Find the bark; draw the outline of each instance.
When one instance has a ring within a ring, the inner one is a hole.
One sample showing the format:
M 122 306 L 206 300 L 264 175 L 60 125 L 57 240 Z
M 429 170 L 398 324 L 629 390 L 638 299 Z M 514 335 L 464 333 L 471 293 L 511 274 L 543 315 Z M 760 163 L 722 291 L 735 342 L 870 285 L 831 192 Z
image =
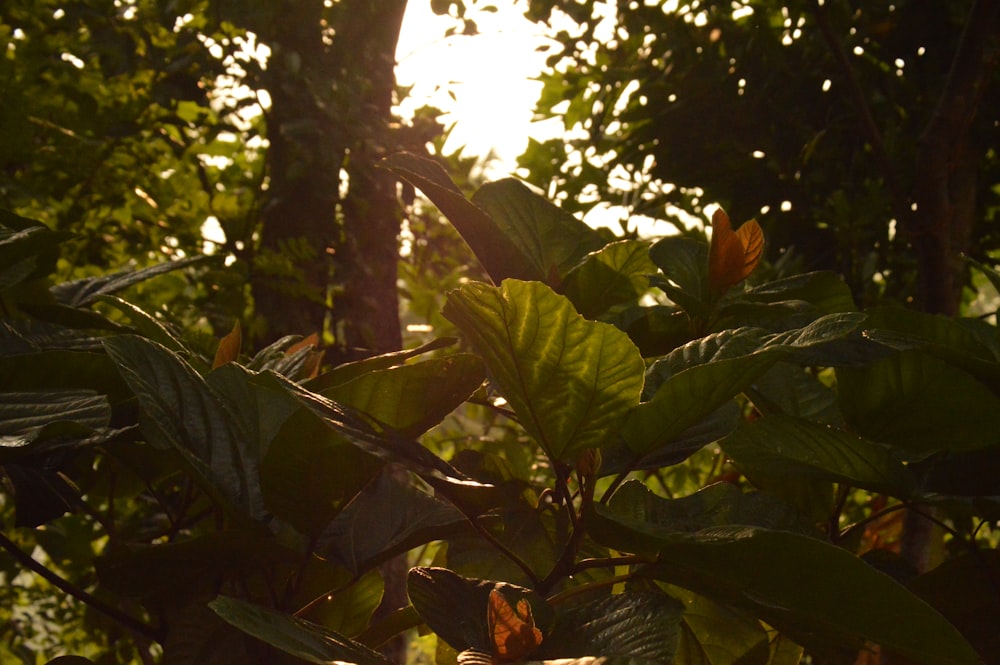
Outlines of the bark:
M 919 141 L 912 198 L 913 207 L 904 229 L 914 249 L 917 260 L 919 305 L 924 312 L 954 316 L 958 313 L 964 281 L 962 255 L 969 250 L 976 215 L 977 168 L 982 154 L 974 149 L 971 137 L 983 92 L 993 77 L 1000 55 L 1000 0 L 977 0 L 972 8 L 951 67 L 946 85 L 933 114 Z M 934 567 L 935 552 L 940 551 L 941 531 L 930 520 L 914 511 L 907 511 L 901 542 L 901 555 L 919 573 Z
M 335 363 L 400 348 L 397 287 L 398 236 L 400 219 L 393 178 L 375 164 L 392 149 L 391 111 L 394 88 L 395 51 L 406 0 L 341 0 L 326 9 L 322 0 L 290 0 L 274 6 L 273 17 L 260 37 L 273 49 L 265 80 L 272 104 L 268 119 L 268 185 L 252 286 L 259 327 L 258 343 L 265 343 L 285 335 L 324 332 L 334 340 L 327 358 Z

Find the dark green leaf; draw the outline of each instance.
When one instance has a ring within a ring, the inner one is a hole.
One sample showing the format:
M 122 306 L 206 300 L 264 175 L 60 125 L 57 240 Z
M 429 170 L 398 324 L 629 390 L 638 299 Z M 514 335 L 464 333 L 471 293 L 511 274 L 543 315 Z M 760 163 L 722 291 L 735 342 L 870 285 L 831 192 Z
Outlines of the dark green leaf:
M 679 643 L 672 665 L 770 665 L 768 635 L 760 623 L 731 608 L 716 603 L 705 597 L 682 588 L 671 586 L 668 592 L 684 604 L 684 611 L 681 617 L 681 631 Z
M 842 367 L 837 369 L 837 383 L 842 413 L 850 426 L 869 439 L 891 443 L 903 450 L 912 458 L 922 458 L 939 451 L 971 451 L 1000 444 L 1000 399 L 970 374 L 942 360 L 918 351 L 904 351 L 892 357 L 861 367 Z
M 353 665 L 392 665 L 377 653 L 360 644 L 317 625 L 297 618 L 226 596 L 219 596 L 208 604 L 219 616 L 232 625 L 250 635 L 300 659 L 320 665 L 330 665 L 331 661 L 349 663 Z
M 316 550 L 319 555 L 343 564 L 347 569 L 356 574 L 373 564 L 386 559 L 393 555 L 433 540 L 441 539 L 467 527 L 467 521 L 464 515 L 452 506 L 417 489 L 411 484 L 395 478 L 392 473 L 383 471 L 377 478 L 366 486 L 354 500 L 329 523 L 316 540 Z
M 743 356 L 694 366 L 672 376 L 659 387 L 652 398 L 631 411 L 622 430 L 622 436 L 633 451 L 644 455 L 668 445 L 687 429 L 696 424 L 748 387 L 780 358 L 781 353 L 769 350 Z
M 811 478 L 848 484 L 898 497 L 908 498 L 916 488 L 916 478 L 887 447 L 861 438 L 839 429 L 783 415 L 775 414 L 742 425 L 720 442 L 724 452 L 732 458 L 738 467 L 748 472 L 755 470 L 773 476 L 790 476 L 800 478 Z
M 111 295 L 156 276 L 191 266 L 220 260 L 216 257 L 202 255 L 168 261 L 137 270 L 129 270 L 63 283 L 52 288 L 51 292 L 59 303 L 72 307 L 80 307 L 94 303 L 103 295 Z
M 672 663 L 680 635 L 680 620 L 684 605 L 663 592 L 631 592 L 623 594 L 608 596 L 571 608 L 557 610 L 551 630 L 545 638 L 536 656 L 548 658 L 560 658 L 590 656 L 613 656 L 643 659 L 658 663 Z
M 655 279 L 652 284 L 662 289 L 672 301 L 681 307 L 693 317 L 706 316 L 710 308 L 708 285 L 708 243 L 678 236 L 672 236 L 660 240 L 651 247 L 649 253 L 650 258 L 663 272 L 664 279 Z
M 395 153 L 381 162 L 385 167 L 423 192 L 449 220 L 472 250 L 494 282 L 498 283 L 509 277 L 528 279 L 537 278 L 528 257 L 521 252 L 510 238 L 498 228 L 488 213 L 467 199 L 450 179 L 442 167 L 434 161 L 408 153 Z
M 472 394 L 485 380 L 484 366 L 478 357 L 468 354 L 458 354 L 369 372 L 322 392 L 325 396 L 366 413 L 379 422 L 410 436 L 419 436 L 438 423 Z

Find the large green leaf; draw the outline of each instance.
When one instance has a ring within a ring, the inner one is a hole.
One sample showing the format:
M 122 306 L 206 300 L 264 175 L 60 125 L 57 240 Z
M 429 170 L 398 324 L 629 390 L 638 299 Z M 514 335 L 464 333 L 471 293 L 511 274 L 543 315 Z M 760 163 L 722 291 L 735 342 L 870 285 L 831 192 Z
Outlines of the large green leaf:
M 782 353 L 774 348 L 743 356 L 697 365 L 671 376 L 656 391 L 652 398 L 631 411 L 622 430 L 622 435 L 630 448 L 637 453 L 645 455 L 668 445 L 686 430 L 696 424 L 751 385 L 753 381 L 780 359 Z
M 968 373 L 940 359 L 919 351 L 904 351 L 889 358 L 862 367 L 842 367 L 837 369 L 837 383 L 841 409 L 845 419 L 852 428 L 868 438 L 893 444 L 915 458 L 925 457 L 939 451 L 958 451 L 967 452 L 1000 444 L 1000 398 Z
M 458 340 L 453 337 L 435 338 L 427 343 L 414 348 L 382 354 L 340 365 L 310 380 L 305 382 L 304 386 L 312 391 L 321 393 L 326 389 L 342 384 L 377 370 L 383 370 L 404 365 L 407 361 L 424 354 L 454 345 Z
M 636 514 L 634 501 L 626 501 L 627 512 L 617 512 L 613 498 L 608 507 L 596 506 L 595 521 L 606 520 L 612 524 L 593 530 L 594 536 L 607 546 L 626 551 L 622 540 L 642 543 L 644 548 L 657 551 L 657 563 L 644 569 L 646 575 L 696 591 L 715 600 L 742 606 L 806 646 L 821 649 L 857 650 L 869 640 L 928 665 L 975 665 L 980 660 L 955 628 L 932 608 L 889 577 L 847 551 L 813 537 L 752 526 L 716 526 L 691 533 L 671 532 L 666 522 L 658 523 L 653 513 Z
M 558 281 L 586 255 L 603 247 L 606 241 L 602 235 L 572 215 L 531 190 L 519 180 L 509 178 L 485 184 L 472 196 L 472 202 L 484 210 L 491 218 L 496 228 L 527 258 L 532 270 L 532 279 L 549 282 Z
M 63 283 L 53 287 L 51 291 L 57 301 L 71 307 L 79 307 L 96 302 L 100 296 L 117 293 L 131 286 L 159 275 L 212 261 L 221 261 L 218 257 L 202 255 L 168 261 L 136 270 L 127 270 Z
M 494 282 L 498 283 L 508 277 L 527 279 L 538 278 L 529 259 L 504 232 L 500 230 L 487 212 L 467 199 L 437 162 L 408 153 L 396 153 L 384 159 L 382 165 L 423 192 L 449 220 L 472 250 Z
M 774 414 L 749 423 L 745 423 L 720 442 L 723 450 L 743 470 L 750 475 L 757 471 L 773 476 L 791 476 L 845 483 L 894 496 L 908 498 L 916 488 L 916 478 L 886 446 L 866 440 L 839 429 L 779 414 Z
M 639 480 L 630 480 L 619 488 L 606 506 L 598 504 L 587 516 L 595 539 L 618 550 L 645 553 L 655 553 L 664 540 L 685 533 L 695 533 L 710 528 L 735 524 L 815 534 L 815 528 L 803 520 L 793 508 L 768 494 L 758 492 L 744 493 L 737 487 L 728 483 L 714 483 L 688 496 L 675 499 L 665 499 L 656 495 Z
M 443 313 L 470 338 L 474 348 L 485 361 L 494 383 L 513 408 L 521 423 L 551 457 L 571 461 L 582 450 L 603 445 L 615 435 L 626 414 L 638 401 L 642 386 L 644 364 L 638 351 L 624 333 L 610 325 L 586 320 L 576 313 L 569 301 L 541 283 L 507 280 L 498 288 L 480 283 L 469 284 L 450 294 Z
M 439 540 L 467 528 L 466 517 L 454 507 L 419 490 L 410 483 L 394 477 L 392 473 L 383 470 L 322 532 L 316 540 L 316 551 L 320 556 L 337 561 L 356 574 L 369 566 L 393 555 L 433 540 Z
M 856 311 L 856 307 L 850 289 L 842 277 L 836 273 L 827 271 L 820 271 L 796 275 L 765 283 L 747 290 L 742 296 L 751 301 L 765 303 L 776 303 L 786 301 L 804 301 L 824 314 Z
M 337 515 L 362 489 L 383 465 L 381 460 L 357 447 L 353 442 L 307 409 L 303 408 L 286 420 L 271 441 L 260 465 L 259 475 L 263 499 L 268 510 L 305 534 L 317 537 Z
M 485 378 L 483 365 L 479 358 L 470 354 L 458 354 L 417 363 L 372 371 L 322 392 L 325 396 L 364 412 L 376 420 L 410 436 L 418 436 L 437 424 L 472 394 L 482 383 Z
M 259 457 L 257 442 L 249 440 L 205 381 L 175 353 L 154 342 L 135 336 L 120 336 L 104 340 L 105 348 L 136 396 L 142 411 L 141 426 L 151 442 L 177 450 L 214 495 L 226 498 L 255 519 L 266 519 L 266 514 L 257 476 Z
M 644 659 L 657 663 L 672 663 L 680 635 L 680 619 L 684 607 L 680 602 L 663 592 L 639 591 L 603 597 L 574 607 L 557 609 L 553 623 L 536 656 L 544 658 L 560 658 L 590 656 L 612 656 Z
M 656 272 L 656 267 L 650 259 L 648 241 L 622 240 L 607 245 L 589 255 L 566 275 L 562 290 L 582 316 L 589 318 L 596 318 L 613 306 L 634 301 L 649 289 L 649 277 Z
M 334 662 L 356 665 L 392 665 L 385 658 L 363 645 L 315 624 L 281 613 L 226 596 L 219 596 L 208 604 L 214 611 L 228 623 L 250 635 L 300 659 L 320 665 L 329 665 Z

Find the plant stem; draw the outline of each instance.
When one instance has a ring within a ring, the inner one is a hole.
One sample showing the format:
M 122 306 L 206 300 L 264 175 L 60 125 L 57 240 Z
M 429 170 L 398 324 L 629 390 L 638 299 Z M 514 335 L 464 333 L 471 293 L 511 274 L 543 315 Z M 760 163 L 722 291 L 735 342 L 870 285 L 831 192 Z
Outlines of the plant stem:
M 158 642 L 162 641 L 159 631 L 155 628 L 129 615 L 99 599 L 90 593 L 78 587 L 45 566 L 23 551 L 0 530 L 0 546 L 6 551 L 19 563 L 69 595 L 86 604 L 117 622 L 130 631 L 144 638 Z

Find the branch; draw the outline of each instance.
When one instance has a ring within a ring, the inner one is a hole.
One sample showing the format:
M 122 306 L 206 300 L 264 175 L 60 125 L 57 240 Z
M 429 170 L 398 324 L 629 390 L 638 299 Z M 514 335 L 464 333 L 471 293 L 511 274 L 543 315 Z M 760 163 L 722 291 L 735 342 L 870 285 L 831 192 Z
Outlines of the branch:
M 144 638 L 158 642 L 163 641 L 157 629 L 108 604 L 86 591 L 78 587 L 48 568 L 20 549 L 0 530 L 0 548 L 4 549 L 20 564 L 38 575 L 67 594 L 86 604 L 120 624 L 132 632 Z

